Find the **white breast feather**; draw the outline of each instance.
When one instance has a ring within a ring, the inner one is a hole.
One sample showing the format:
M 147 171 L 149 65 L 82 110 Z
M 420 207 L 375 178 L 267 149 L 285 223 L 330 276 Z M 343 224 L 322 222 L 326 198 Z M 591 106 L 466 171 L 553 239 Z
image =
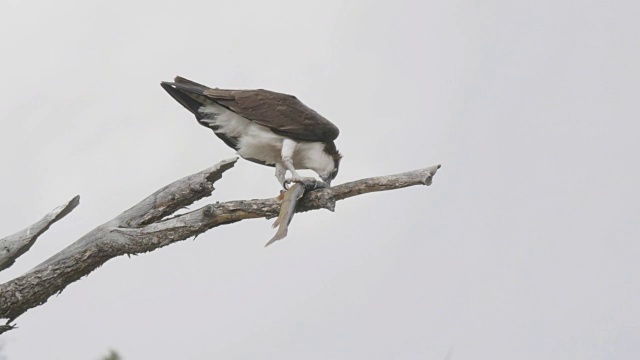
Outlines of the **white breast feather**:
M 263 161 L 269 164 L 274 164 L 281 160 L 281 155 L 282 143 L 284 137 L 276 134 L 266 127 L 257 124 L 217 104 L 209 104 L 200 108 L 199 112 L 205 114 L 213 115 L 211 119 L 203 119 L 202 121 L 219 128 L 216 131 L 239 140 L 237 153 L 243 157 Z
M 198 111 L 202 114 L 207 115 L 211 115 L 211 119 L 203 119 L 202 121 L 215 126 L 219 127 L 218 131 L 223 133 L 231 137 L 238 138 L 242 136 L 253 123 L 249 120 L 217 104 L 210 104 L 205 106 L 200 107 Z
M 274 164 L 282 161 L 281 153 L 283 141 L 285 137 L 274 133 L 268 128 L 257 124 L 217 104 L 209 104 L 199 108 L 199 112 L 206 115 L 210 115 L 211 119 L 205 119 L 201 121 L 218 127 L 216 131 L 231 137 L 239 139 L 237 153 L 243 157 L 263 161 L 269 164 Z M 293 160 L 295 169 L 311 169 L 319 173 L 333 170 L 333 159 L 323 151 L 324 144 L 317 142 L 299 142 L 294 153 Z

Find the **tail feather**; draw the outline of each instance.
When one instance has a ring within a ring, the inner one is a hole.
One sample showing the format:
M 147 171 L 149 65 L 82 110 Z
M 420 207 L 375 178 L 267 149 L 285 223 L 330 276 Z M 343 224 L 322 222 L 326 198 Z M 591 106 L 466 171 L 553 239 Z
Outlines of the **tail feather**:
M 202 120 L 202 115 L 197 110 L 208 101 L 203 94 L 208 88 L 202 85 L 180 77 L 176 77 L 174 82 L 160 82 L 163 89 L 184 107 L 195 115 L 198 120 Z
M 160 82 L 163 89 L 179 103 L 188 110 L 193 113 L 200 124 L 213 130 L 216 136 L 222 140 L 228 146 L 236 150 L 238 149 L 238 139 L 231 137 L 224 133 L 218 131 L 217 126 L 212 126 L 210 122 L 205 121 L 206 114 L 200 113 L 199 109 L 204 105 L 214 103 L 214 101 L 205 97 L 204 92 L 210 88 L 194 82 L 180 77 L 176 77 L 174 82 Z
M 201 88 L 208 89 L 208 87 L 204 85 L 198 83 L 179 76 L 177 76 L 174 78 L 174 82 L 180 84 L 190 85 L 193 87 L 197 87 Z

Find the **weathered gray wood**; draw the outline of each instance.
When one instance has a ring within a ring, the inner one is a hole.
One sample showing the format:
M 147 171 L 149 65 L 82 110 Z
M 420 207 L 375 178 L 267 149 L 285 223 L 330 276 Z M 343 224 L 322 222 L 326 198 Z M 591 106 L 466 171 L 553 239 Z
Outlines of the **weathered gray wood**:
M 227 170 L 232 167 L 237 158 L 221 162 L 213 167 L 175 182 L 163 188 L 114 219 L 96 228 L 62 251 L 29 272 L 0 286 L 0 317 L 10 323 L 29 309 L 45 303 L 50 296 L 61 291 L 68 285 L 93 271 L 110 259 L 121 255 L 143 253 L 195 236 L 215 227 L 247 219 L 263 217 L 270 218 L 279 215 L 280 204 L 276 198 L 234 201 L 212 204 L 190 212 L 165 219 L 175 211 L 195 201 L 211 194 L 214 182 Z M 416 185 L 429 185 L 440 165 L 395 175 L 369 178 L 306 193 L 298 203 L 297 212 L 324 208 L 334 211 L 336 201 L 370 192 L 390 190 Z
M 220 162 L 214 166 L 198 173 L 188 176 L 173 183 L 157 191 L 138 204 L 127 210 L 113 220 L 111 226 L 117 225 L 121 227 L 136 227 L 152 223 L 172 214 L 178 210 L 192 204 L 194 202 L 210 195 L 215 189 L 212 185 L 222 177 L 223 173 L 234 166 L 239 158 L 235 157 Z
M 222 161 L 209 168 L 176 181 L 162 188 L 110 221 L 96 228 L 69 246 L 36 267 L 34 270 L 43 269 L 63 258 L 68 258 L 82 249 L 87 249 L 91 246 L 102 246 L 109 245 L 103 242 L 107 239 L 117 242 L 109 233 L 114 229 L 141 226 L 158 221 L 195 202 L 210 195 L 214 189 L 213 184 L 222 177 L 223 173 L 234 166 L 238 159 L 237 157 Z
M 25 229 L 14 234 L 0 239 L 0 271 L 4 270 L 13 265 L 16 259 L 28 251 L 32 246 L 40 235 L 42 235 L 50 226 L 70 213 L 74 208 L 78 206 L 80 197 L 77 196 L 66 203 L 56 208 L 34 224 Z

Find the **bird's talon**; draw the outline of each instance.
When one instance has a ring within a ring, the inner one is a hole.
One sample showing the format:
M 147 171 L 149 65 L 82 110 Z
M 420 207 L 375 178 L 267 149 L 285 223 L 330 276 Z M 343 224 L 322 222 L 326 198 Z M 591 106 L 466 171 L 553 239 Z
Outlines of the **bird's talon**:
M 291 178 L 287 179 L 287 181 L 285 182 L 290 183 L 303 182 L 303 178 L 300 176 L 292 176 Z

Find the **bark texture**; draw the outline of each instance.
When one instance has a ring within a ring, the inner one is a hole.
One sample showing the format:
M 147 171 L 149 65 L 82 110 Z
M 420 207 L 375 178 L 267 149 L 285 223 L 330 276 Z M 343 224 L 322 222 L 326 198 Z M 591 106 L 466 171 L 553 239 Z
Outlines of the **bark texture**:
M 9 324 L 26 311 L 44 303 L 53 295 L 62 291 L 66 286 L 87 275 L 110 259 L 121 255 L 144 253 L 199 234 L 218 226 L 253 218 L 269 218 L 278 216 L 281 204 L 276 198 L 232 201 L 210 204 L 196 210 L 170 217 L 178 210 L 210 195 L 214 189 L 213 184 L 221 178 L 223 173 L 234 166 L 237 158 L 223 161 L 212 167 L 184 178 L 164 187 L 110 221 L 97 227 L 60 252 L 20 277 L 0 285 L 0 319 L 7 319 L 7 326 L 0 328 L 1 333 L 13 327 Z M 324 208 L 334 211 L 336 201 L 371 192 L 391 190 L 416 185 L 429 185 L 440 165 L 427 168 L 393 175 L 368 178 L 331 187 L 306 192 L 297 204 L 296 212 L 300 212 Z
M 68 202 L 58 207 L 46 215 L 39 221 L 25 229 L 7 237 L 0 239 L 0 271 L 7 269 L 14 264 L 15 260 L 30 249 L 40 235 L 44 233 L 50 226 L 70 213 L 74 208 L 78 206 L 80 197 L 76 196 Z

